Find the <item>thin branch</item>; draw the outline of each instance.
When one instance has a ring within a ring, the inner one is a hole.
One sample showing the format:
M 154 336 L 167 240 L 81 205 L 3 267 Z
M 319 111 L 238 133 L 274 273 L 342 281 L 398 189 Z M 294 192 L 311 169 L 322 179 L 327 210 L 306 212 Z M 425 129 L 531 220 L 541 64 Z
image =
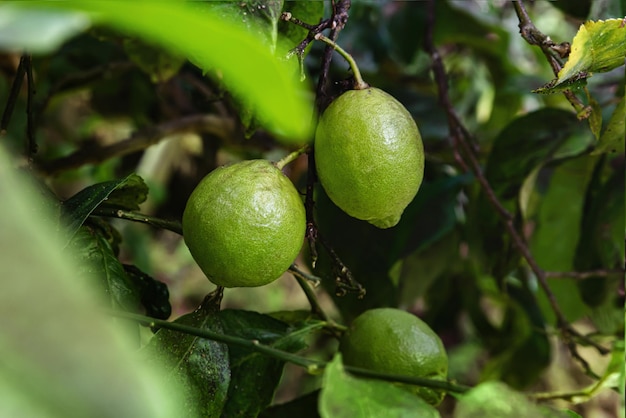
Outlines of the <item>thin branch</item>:
M 27 94 L 26 113 L 27 117 L 26 130 L 27 148 L 26 153 L 29 163 L 31 162 L 34 155 L 37 151 L 37 145 L 35 135 L 34 106 L 34 96 L 35 92 L 34 87 L 34 81 L 32 69 L 32 57 L 29 55 L 26 60 L 25 65 L 27 80 Z
M 569 43 L 565 42 L 560 44 L 557 44 L 539 30 L 531 20 L 522 0 L 512 2 L 519 21 L 520 34 L 525 41 L 531 45 L 538 46 L 546 58 L 551 67 L 553 72 L 556 77 L 562 68 L 561 64 L 555 56 L 555 52 L 561 59 L 569 55 Z M 585 106 L 579 98 L 570 90 L 563 91 L 563 93 L 567 99 L 579 114 L 584 114 Z
M 577 280 L 583 280 L 591 278 L 600 278 L 605 277 L 616 274 L 620 274 L 622 275 L 626 274 L 626 270 L 622 269 L 598 269 L 594 270 L 579 272 L 575 271 L 563 272 L 545 272 L 545 276 L 548 278 L 571 278 Z
M 20 59 L 16 72 L 6 103 L 0 122 L 0 135 L 4 135 L 8 127 L 17 99 L 19 95 L 26 71 L 26 62 L 28 58 L 27 54 L 23 54 Z
M 435 17 L 434 13 L 434 0 L 430 0 L 428 4 L 428 15 L 425 39 L 425 49 L 430 54 L 432 62 L 432 68 L 438 88 L 440 102 L 446 112 L 450 133 L 454 140 L 455 145 L 460 147 L 459 155 L 464 155 L 471 170 L 479 182 L 489 201 L 504 222 L 507 232 L 511 236 L 513 243 L 535 275 L 557 319 L 557 326 L 560 330 L 563 338 L 573 356 L 579 360 L 588 371 L 588 366 L 578 353 L 575 346 L 572 342 L 572 337 L 580 339 L 593 346 L 602 354 L 608 354 L 610 350 L 584 337 L 573 328 L 564 315 L 548 283 L 546 274 L 537 263 L 531 253 L 525 240 L 515 227 L 512 214 L 502 205 L 483 173 L 482 168 L 474 152 L 467 133 L 453 107 L 449 97 L 447 75 L 441 57 L 435 48 L 433 38 Z
M 94 216 L 110 217 L 128 220 L 136 222 L 143 223 L 159 228 L 168 230 L 177 234 L 182 235 L 182 226 L 180 221 L 174 220 L 168 220 L 151 216 L 136 212 L 104 207 L 98 207 L 90 214 Z
M 251 340 L 220 333 L 205 329 L 201 329 L 174 322 L 165 321 L 133 313 L 118 311 L 109 311 L 110 315 L 135 321 L 151 328 L 164 328 L 190 335 L 212 340 L 235 346 L 243 347 L 268 356 L 306 368 L 309 373 L 317 373 L 325 369 L 329 363 L 304 357 L 263 344 L 257 340 Z M 394 382 L 412 384 L 441 390 L 451 393 L 464 393 L 472 388 L 450 382 L 425 378 L 383 373 L 344 365 L 345 370 L 359 376 Z M 321 329 L 328 324 L 320 320 L 318 325 Z
M 125 155 L 145 149 L 170 136 L 189 132 L 208 133 L 225 138 L 232 136 L 235 129 L 235 123 L 233 119 L 215 116 L 216 115 L 193 115 L 166 122 L 159 125 L 138 131 L 129 138 L 113 144 L 105 146 L 89 143 L 68 156 L 63 157 L 50 161 L 38 163 L 40 170 L 49 175 L 55 174 L 62 171 L 83 166 L 87 164 L 98 164 L 111 158 Z

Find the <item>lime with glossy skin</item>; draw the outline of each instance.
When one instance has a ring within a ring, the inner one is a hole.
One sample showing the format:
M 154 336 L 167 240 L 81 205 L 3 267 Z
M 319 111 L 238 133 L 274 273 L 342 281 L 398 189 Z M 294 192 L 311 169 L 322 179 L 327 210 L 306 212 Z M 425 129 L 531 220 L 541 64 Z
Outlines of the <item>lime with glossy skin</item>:
M 402 310 L 391 308 L 379 308 L 366 311 L 355 319 L 340 341 L 339 349 L 346 365 L 362 368 L 384 373 L 445 380 L 448 372 L 448 360 L 446 351 L 439 337 L 426 323 L 416 316 Z M 405 384 L 398 385 L 416 394 L 433 405 L 439 404 L 444 397 L 444 393 L 428 388 Z
M 212 283 L 226 287 L 251 287 L 265 285 L 279 278 L 295 260 L 302 246 L 306 227 L 305 211 L 300 195 L 290 180 L 271 162 L 264 160 L 250 160 L 215 169 L 200 182 L 191 195 L 184 211 L 182 223 L 185 242 L 195 260 Z
M 317 127 L 314 146 L 316 167 L 321 184 L 332 201 L 351 217 L 367 221 L 380 228 L 388 228 L 396 225 L 407 205 L 413 200 L 422 182 L 424 170 L 424 150 L 418 127 L 410 114 L 402 104 L 389 94 L 377 88 L 368 88 L 359 90 L 349 90 L 333 101 L 321 116 Z

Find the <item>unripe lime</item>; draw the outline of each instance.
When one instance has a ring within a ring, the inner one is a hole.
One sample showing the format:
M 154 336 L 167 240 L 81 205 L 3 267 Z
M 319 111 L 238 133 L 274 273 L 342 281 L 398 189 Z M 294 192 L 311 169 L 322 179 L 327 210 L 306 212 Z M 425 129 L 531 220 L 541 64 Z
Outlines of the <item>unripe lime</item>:
M 212 283 L 226 287 L 249 287 L 265 285 L 275 280 L 286 271 L 297 256 L 303 243 L 306 224 L 304 207 L 298 192 L 290 180 L 271 162 L 264 160 L 251 160 L 215 169 L 202 180 L 190 196 L 185 209 L 182 222 L 184 239 L 193 257 Z
M 377 372 L 443 380 L 447 379 L 448 363 L 447 354 L 439 337 L 426 323 L 416 316 L 402 310 L 390 308 L 379 308 L 366 311 L 355 319 L 342 338 L 339 349 L 346 365 L 372 370 Z M 436 405 L 443 399 L 444 393 L 428 388 L 404 384 L 400 384 L 401 387 L 411 391 L 430 403 Z
M 365 220 L 380 228 L 388 228 L 397 225 L 405 208 L 414 198 L 422 182 L 424 169 L 424 152 L 421 137 L 415 122 L 405 107 L 392 96 L 377 88 L 368 88 L 360 90 L 351 90 L 344 93 L 332 102 L 319 119 L 314 145 L 316 167 L 321 184 L 332 201 L 347 214 L 358 219 Z

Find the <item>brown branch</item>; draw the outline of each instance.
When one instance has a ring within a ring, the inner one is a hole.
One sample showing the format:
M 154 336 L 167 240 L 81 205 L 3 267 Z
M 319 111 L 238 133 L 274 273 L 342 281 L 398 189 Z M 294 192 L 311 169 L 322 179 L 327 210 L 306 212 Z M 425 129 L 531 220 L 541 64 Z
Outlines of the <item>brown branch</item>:
M 569 278 L 577 280 L 584 280 L 589 278 L 604 277 L 615 274 L 626 274 L 626 270 L 622 269 L 598 269 L 594 270 L 579 272 L 575 271 L 563 272 L 545 272 L 545 276 L 548 278 Z
M 0 134 L 4 135 L 7 129 L 16 103 L 19 95 L 26 71 L 26 62 L 29 57 L 25 54 L 21 56 L 16 72 L 6 103 L 0 122 Z
M 561 59 L 569 55 L 569 43 L 565 42 L 560 44 L 557 44 L 539 30 L 531 20 L 522 0 L 512 2 L 519 21 L 520 34 L 525 41 L 531 45 L 538 46 L 541 50 L 552 69 L 553 72 L 556 77 L 562 68 L 561 64 L 555 55 L 555 52 Z M 579 98 L 570 90 L 563 91 L 563 93 L 567 99 L 580 115 L 586 107 Z
M 35 92 L 34 87 L 34 81 L 32 69 L 32 57 L 28 54 L 25 64 L 27 83 L 27 94 L 26 113 L 27 117 L 26 130 L 27 147 L 26 152 L 27 157 L 30 164 L 34 155 L 37 151 L 37 145 L 35 135 L 34 106 L 34 96 Z
M 188 132 L 209 133 L 225 138 L 231 136 L 235 129 L 235 123 L 233 119 L 221 117 L 210 115 L 193 115 L 166 122 L 159 125 L 138 131 L 128 138 L 119 142 L 105 146 L 89 143 L 70 155 L 50 161 L 39 163 L 39 169 L 44 173 L 50 175 L 66 170 L 79 167 L 88 164 L 98 164 L 111 158 L 121 156 L 145 149 L 167 137 Z
M 602 354 L 608 354 L 609 350 L 583 336 L 574 329 L 565 317 L 548 283 L 546 274 L 537 263 L 531 253 L 521 233 L 517 231 L 513 222 L 513 215 L 502 205 L 482 171 L 481 166 L 475 154 L 467 131 L 464 127 L 454 109 L 449 97 L 447 75 L 440 55 L 434 46 L 433 36 L 435 19 L 434 0 L 429 0 L 428 5 L 428 14 L 425 39 L 425 49 L 430 54 L 432 62 L 432 69 L 438 89 L 440 102 L 446 112 L 450 133 L 454 141 L 455 146 L 460 147 L 459 155 L 464 155 L 469 163 L 468 165 L 479 182 L 489 201 L 504 222 L 507 232 L 511 237 L 514 245 L 535 275 L 543 291 L 546 295 L 552 310 L 557 318 L 557 326 L 572 355 L 580 361 L 587 370 L 588 366 L 578 353 L 575 346 L 572 342 L 572 338 L 578 338 L 593 346 Z

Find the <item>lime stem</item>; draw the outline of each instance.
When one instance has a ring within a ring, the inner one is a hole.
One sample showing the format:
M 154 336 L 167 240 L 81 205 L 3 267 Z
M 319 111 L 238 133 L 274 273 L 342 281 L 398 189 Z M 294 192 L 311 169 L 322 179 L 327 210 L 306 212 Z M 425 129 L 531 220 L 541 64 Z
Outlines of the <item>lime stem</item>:
M 358 90 L 362 90 L 370 87 L 363 79 L 361 75 L 360 71 L 353 57 L 336 43 L 322 34 L 319 33 L 315 35 L 315 39 L 319 40 L 333 47 L 349 64 L 351 68 L 355 78 L 354 89 Z
M 310 146 L 306 145 L 301 148 L 289 154 L 274 164 L 280 170 L 281 170 L 287 165 L 292 162 L 300 156 L 308 151 L 309 147 Z

